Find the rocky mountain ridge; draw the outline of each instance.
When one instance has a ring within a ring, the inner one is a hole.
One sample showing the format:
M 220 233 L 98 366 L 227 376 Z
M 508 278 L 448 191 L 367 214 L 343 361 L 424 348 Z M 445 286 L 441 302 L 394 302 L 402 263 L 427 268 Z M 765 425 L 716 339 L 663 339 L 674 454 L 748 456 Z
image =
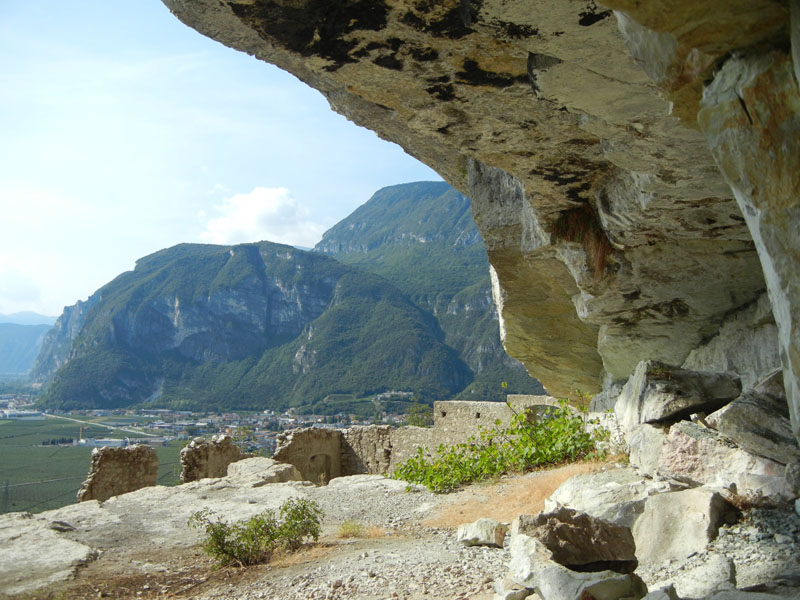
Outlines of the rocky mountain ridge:
M 135 270 L 121 275 L 94 294 L 87 303 L 77 305 L 61 316 L 40 356 L 38 373 L 47 373 L 47 365 L 59 366 L 41 401 L 51 407 L 112 407 L 154 401 L 175 406 L 278 408 L 318 401 L 332 391 L 346 393 L 410 388 L 423 396 L 453 393 L 468 384 L 472 374 L 451 349 L 442 343 L 443 334 L 434 319 L 412 304 L 401 292 L 379 277 L 354 270 L 330 258 L 281 245 L 265 242 L 227 247 L 185 243 L 138 260 Z

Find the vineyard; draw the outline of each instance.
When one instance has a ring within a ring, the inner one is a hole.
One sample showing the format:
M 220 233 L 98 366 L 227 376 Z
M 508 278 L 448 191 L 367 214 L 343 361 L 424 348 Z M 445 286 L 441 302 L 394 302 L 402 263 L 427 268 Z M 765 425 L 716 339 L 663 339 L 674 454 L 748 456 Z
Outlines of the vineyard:
M 61 445 L 57 442 L 76 439 L 80 436 L 125 437 L 131 434 L 113 431 L 98 424 L 86 425 L 64 420 L 49 418 L 45 420 L 32 421 L 0 420 L 0 513 L 11 512 L 39 512 L 61 507 L 75 502 L 77 492 L 89 471 L 92 448 L 83 446 Z M 170 446 L 156 448 L 160 464 L 159 485 L 173 485 L 178 484 L 180 443 L 173 442 Z

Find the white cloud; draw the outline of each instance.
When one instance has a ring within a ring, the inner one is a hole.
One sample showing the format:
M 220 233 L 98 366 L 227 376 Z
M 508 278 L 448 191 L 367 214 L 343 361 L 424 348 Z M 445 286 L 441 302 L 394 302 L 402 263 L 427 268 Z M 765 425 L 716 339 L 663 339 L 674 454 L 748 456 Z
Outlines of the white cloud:
M 199 236 L 202 241 L 218 244 L 232 244 L 265 240 L 298 246 L 311 247 L 317 243 L 326 229 L 324 225 L 310 220 L 311 214 L 309 210 L 299 205 L 286 188 L 276 188 L 256 187 L 252 192 L 245 194 L 238 194 L 224 200 L 222 204 L 215 207 L 220 216 L 208 220 L 205 230 Z

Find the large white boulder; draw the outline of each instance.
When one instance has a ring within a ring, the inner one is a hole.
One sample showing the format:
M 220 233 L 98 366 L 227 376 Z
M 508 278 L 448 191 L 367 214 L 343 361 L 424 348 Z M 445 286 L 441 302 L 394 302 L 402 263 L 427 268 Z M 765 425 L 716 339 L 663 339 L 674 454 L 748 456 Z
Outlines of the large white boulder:
M 705 420 L 708 425 L 734 440 L 739 446 L 758 455 L 783 464 L 800 462 L 800 448 L 792 431 L 786 401 L 767 394 L 747 392 L 728 405 L 709 415 Z
M 458 527 L 456 540 L 468 546 L 485 546 L 502 548 L 506 534 L 508 530 L 507 526 L 493 519 L 485 518 L 481 518 L 472 523 L 464 524 Z
M 512 535 L 510 547 L 511 558 L 510 565 L 510 576 L 514 581 L 527 588 L 535 590 L 542 600 L 584 600 L 589 597 L 599 600 L 619 600 L 623 598 L 638 600 L 646 594 L 646 587 L 639 577 L 634 574 L 622 574 L 611 571 L 587 572 L 577 572 L 559 564 L 553 560 L 551 552 L 538 540 L 524 534 L 517 533 Z
M 593 473 L 577 475 L 564 482 L 545 502 L 545 511 L 550 512 L 561 506 L 567 506 L 604 520 L 627 527 L 632 527 L 635 521 L 644 509 L 645 500 L 652 495 L 683 489 L 672 482 L 651 480 L 643 478 L 632 468 L 615 468 Z
M 739 447 L 730 439 L 713 430 L 685 420 L 672 426 L 660 453 L 658 468 L 659 474 L 675 478 L 690 484 L 727 489 L 750 502 L 769 503 L 793 500 L 795 495 L 786 479 L 786 466 L 770 459 L 759 456 Z
M 640 563 L 659 564 L 674 560 L 684 559 L 694 553 L 702 551 L 717 535 L 719 528 L 731 513 L 732 508 L 721 494 L 705 488 L 696 488 L 652 496 L 646 501 L 643 513 L 633 526 L 633 535 L 636 545 L 636 555 Z
M 701 371 L 692 371 L 654 361 L 642 361 L 638 365 L 623 389 L 615 405 L 615 413 L 622 427 L 629 433 L 638 424 L 675 420 L 697 412 L 713 412 L 738 397 L 741 391 L 739 378 L 729 374 Z

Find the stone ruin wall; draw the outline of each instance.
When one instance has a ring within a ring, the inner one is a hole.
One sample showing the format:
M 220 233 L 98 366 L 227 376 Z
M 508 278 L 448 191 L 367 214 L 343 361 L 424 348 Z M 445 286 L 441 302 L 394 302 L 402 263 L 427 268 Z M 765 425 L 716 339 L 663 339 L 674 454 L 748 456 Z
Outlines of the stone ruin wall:
M 292 430 L 278 438 L 278 445 L 273 457 L 277 461 L 292 464 L 299 470 L 305 480 L 325 485 L 331 479 L 342 475 L 342 451 L 341 432 L 337 430 L 310 427 Z
M 157 485 L 158 471 L 158 460 L 155 450 L 150 447 L 142 445 L 136 445 L 122 448 L 110 447 L 95 448 L 92 452 L 91 466 L 87 480 L 82 484 L 77 496 L 79 502 L 94 500 L 104 501 L 114 496 L 134 491 L 144 487 Z
M 243 459 L 255 456 L 244 452 L 234 444 L 232 438 L 226 435 L 214 435 L 210 441 L 199 437 L 193 440 L 180 452 L 181 470 L 180 479 L 184 483 L 207 478 L 223 477 L 227 475 L 228 465 Z
M 546 396 L 509 395 L 509 404 L 496 402 L 446 401 L 434 403 L 434 425 L 430 428 L 411 426 L 397 428 L 383 425 L 372 425 L 341 430 L 322 428 L 306 428 L 289 431 L 281 440 L 274 456 L 276 460 L 294 465 L 307 481 L 326 482 L 335 477 L 366 473 L 375 474 L 387 474 L 416 454 L 420 447 L 431 453 L 441 445 L 451 446 L 480 435 L 481 430 L 494 428 L 498 419 L 503 427 L 508 425 L 515 411 L 527 411 L 532 415 L 540 415 L 556 404 L 555 398 Z

